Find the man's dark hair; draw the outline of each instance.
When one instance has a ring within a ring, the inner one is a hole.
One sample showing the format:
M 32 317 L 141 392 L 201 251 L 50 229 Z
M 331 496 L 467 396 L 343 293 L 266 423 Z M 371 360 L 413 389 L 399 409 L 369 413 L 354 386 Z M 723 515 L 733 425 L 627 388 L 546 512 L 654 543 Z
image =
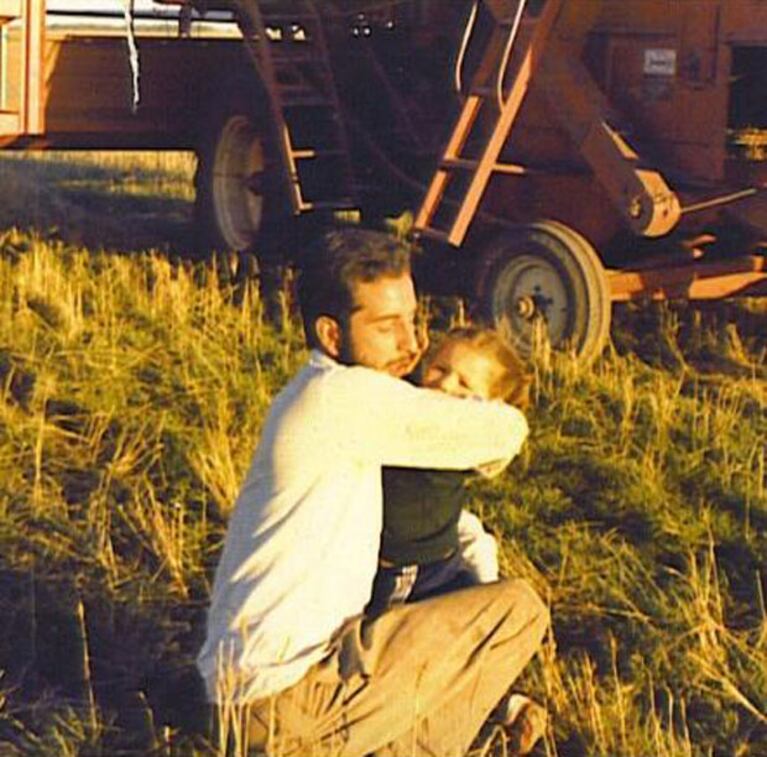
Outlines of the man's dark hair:
M 299 272 L 298 285 L 298 297 L 307 343 L 311 349 L 319 346 L 314 327 L 317 317 L 330 316 L 343 325 L 347 322 L 355 307 L 353 286 L 359 282 L 370 282 L 387 277 L 397 277 L 410 272 L 410 254 L 407 246 L 390 235 L 376 231 L 354 228 L 349 228 L 327 232 L 313 248 L 307 251 Z

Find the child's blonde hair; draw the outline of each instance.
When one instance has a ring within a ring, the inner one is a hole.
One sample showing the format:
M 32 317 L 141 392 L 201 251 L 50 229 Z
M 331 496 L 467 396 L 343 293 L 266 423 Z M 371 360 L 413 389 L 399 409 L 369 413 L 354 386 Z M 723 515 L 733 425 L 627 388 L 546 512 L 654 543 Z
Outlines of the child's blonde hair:
M 440 346 L 449 341 L 459 341 L 469 345 L 494 361 L 501 370 L 490 388 L 490 399 L 500 399 L 524 410 L 529 405 L 532 377 L 527 371 L 523 362 L 509 344 L 494 329 L 468 326 L 451 329 Z

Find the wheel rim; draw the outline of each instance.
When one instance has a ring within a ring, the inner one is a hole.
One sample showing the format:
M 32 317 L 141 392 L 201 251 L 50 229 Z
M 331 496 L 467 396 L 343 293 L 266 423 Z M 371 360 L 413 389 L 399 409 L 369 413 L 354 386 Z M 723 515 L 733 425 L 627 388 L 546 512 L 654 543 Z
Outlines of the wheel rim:
M 213 171 L 213 201 L 216 218 L 222 237 L 231 250 L 244 250 L 251 246 L 262 222 L 264 201 L 263 186 L 265 165 L 263 140 L 254 127 L 252 122 L 247 116 L 234 116 L 223 126 L 215 152 Z
M 522 352 L 529 354 L 533 346 L 536 315 L 544 318 L 551 343 L 556 345 L 563 344 L 570 336 L 574 319 L 572 296 L 564 282 L 560 271 L 550 262 L 539 257 L 523 254 L 512 259 L 498 277 L 492 300 L 492 317 L 507 332 L 509 337 Z
M 484 293 L 486 311 L 508 340 L 523 356 L 529 356 L 543 336 L 556 349 L 572 349 L 585 364 L 599 355 L 609 335 L 611 308 L 608 284 L 599 257 L 588 241 L 574 230 L 556 221 L 540 221 L 501 236 L 485 257 L 491 264 L 481 269 L 483 278 L 479 282 L 479 291 Z

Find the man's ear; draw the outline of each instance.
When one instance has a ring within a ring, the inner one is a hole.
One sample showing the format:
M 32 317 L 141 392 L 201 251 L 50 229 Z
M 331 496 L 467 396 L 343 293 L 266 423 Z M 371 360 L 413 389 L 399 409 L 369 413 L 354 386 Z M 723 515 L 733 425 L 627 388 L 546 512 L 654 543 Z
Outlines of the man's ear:
M 315 333 L 323 351 L 330 356 L 337 359 L 340 355 L 342 337 L 341 330 L 339 323 L 332 317 L 323 315 L 318 317 L 315 321 Z

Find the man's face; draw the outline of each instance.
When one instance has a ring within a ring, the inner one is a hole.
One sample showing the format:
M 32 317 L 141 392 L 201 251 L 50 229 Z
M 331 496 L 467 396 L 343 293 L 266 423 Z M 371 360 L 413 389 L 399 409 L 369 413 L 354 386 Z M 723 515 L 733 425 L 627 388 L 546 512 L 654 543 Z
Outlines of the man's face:
M 412 279 L 409 273 L 396 277 L 383 277 L 370 282 L 357 282 L 353 288 L 355 308 L 342 330 L 342 340 L 340 348 L 340 358 L 344 363 L 360 365 L 384 372 L 396 377 L 402 377 L 413 369 L 421 354 L 415 330 L 417 303 Z

